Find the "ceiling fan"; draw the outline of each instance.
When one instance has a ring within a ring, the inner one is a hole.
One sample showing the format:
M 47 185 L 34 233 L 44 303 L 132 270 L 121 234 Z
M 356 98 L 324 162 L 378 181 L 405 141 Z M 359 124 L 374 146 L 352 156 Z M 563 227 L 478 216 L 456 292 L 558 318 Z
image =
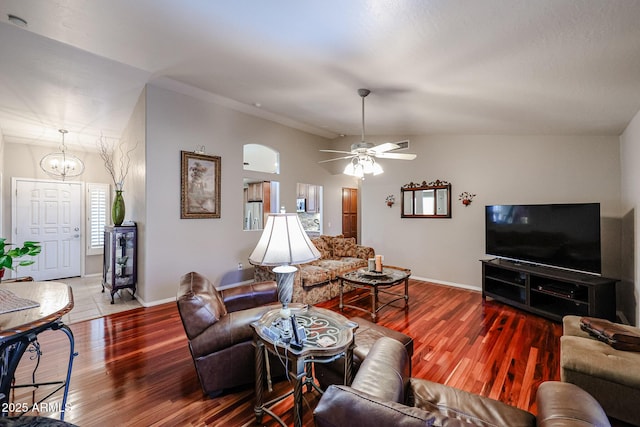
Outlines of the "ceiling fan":
M 375 162 L 375 158 L 410 160 L 416 159 L 417 155 L 408 153 L 394 153 L 388 152 L 400 148 L 400 143 L 404 141 L 382 143 L 378 145 L 374 145 L 365 141 L 364 110 L 365 97 L 369 95 L 372 91 L 364 89 L 358 89 L 358 93 L 362 100 L 362 122 L 361 141 L 351 145 L 351 151 L 345 151 L 325 149 L 319 151 L 324 152 L 346 154 L 346 156 L 320 161 L 319 163 L 329 162 L 338 160 L 351 159 L 350 163 L 345 167 L 344 174 L 355 176 L 362 178 L 366 174 L 370 174 L 377 175 L 383 172 L 381 166 Z

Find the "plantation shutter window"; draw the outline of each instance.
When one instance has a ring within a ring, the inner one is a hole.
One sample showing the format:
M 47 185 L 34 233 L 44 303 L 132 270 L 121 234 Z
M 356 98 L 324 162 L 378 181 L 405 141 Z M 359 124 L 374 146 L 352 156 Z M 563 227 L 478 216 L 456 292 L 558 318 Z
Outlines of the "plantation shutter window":
M 108 184 L 101 184 L 91 183 L 87 185 L 87 239 L 87 255 L 98 255 L 103 253 L 104 241 L 104 229 L 107 224 L 107 220 L 109 201 L 110 188 Z

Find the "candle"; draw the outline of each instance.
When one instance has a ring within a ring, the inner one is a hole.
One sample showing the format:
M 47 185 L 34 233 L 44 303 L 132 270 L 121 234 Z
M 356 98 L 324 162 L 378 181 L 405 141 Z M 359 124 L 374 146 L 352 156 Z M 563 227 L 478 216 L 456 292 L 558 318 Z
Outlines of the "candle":
M 382 256 L 380 255 L 376 255 L 375 258 L 375 270 L 378 272 L 382 272 Z
M 371 271 L 375 271 L 375 258 L 369 258 L 368 261 L 368 270 Z

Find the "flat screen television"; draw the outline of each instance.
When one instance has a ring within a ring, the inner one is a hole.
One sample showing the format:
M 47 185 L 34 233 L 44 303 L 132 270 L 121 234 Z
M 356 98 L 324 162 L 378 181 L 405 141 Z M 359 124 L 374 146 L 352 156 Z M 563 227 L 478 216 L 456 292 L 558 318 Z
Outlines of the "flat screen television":
M 489 205 L 485 207 L 486 237 L 486 254 L 520 262 L 525 262 L 585 272 L 601 274 L 601 266 L 600 203 L 578 203 L 574 204 Z

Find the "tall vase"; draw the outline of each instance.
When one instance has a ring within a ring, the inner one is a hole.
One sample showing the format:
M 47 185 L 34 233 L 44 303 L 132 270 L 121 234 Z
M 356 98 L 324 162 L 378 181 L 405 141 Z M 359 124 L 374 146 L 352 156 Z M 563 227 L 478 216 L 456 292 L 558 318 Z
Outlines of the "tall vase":
M 124 220 L 125 216 L 125 203 L 122 194 L 122 190 L 116 190 L 116 195 L 112 207 L 112 219 L 115 226 L 120 226 Z

